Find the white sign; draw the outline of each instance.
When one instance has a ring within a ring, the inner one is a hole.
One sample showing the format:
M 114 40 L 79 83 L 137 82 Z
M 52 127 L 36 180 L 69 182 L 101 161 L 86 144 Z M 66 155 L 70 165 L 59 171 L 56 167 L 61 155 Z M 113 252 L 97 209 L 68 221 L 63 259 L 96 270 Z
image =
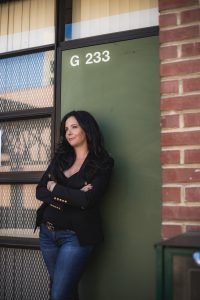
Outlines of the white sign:
M 83 62 L 85 64 L 97 64 L 102 62 L 106 63 L 107 62 L 111 59 L 110 54 L 111 53 L 107 50 L 105 50 L 101 52 L 99 51 L 97 51 L 93 53 L 86 53 L 85 58 Z M 79 55 L 73 55 L 70 59 L 70 65 L 73 67 L 78 66 L 82 63 L 81 62 Z

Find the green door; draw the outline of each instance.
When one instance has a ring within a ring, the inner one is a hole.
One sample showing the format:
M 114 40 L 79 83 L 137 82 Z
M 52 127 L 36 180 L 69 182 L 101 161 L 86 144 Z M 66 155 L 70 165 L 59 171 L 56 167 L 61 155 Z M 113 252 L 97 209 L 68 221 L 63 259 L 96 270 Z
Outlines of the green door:
M 159 70 L 158 37 L 149 37 L 66 50 L 61 50 L 62 62 L 61 87 L 61 112 L 62 116 L 67 112 L 73 110 L 86 110 L 92 113 L 99 123 L 105 137 L 105 144 L 115 160 L 115 167 L 110 190 L 103 202 L 102 209 L 105 231 L 105 240 L 95 255 L 81 283 L 81 300 L 155 300 L 155 260 L 154 245 L 160 238 L 160 150 L 159 137 L 160 133 L 159 120 L 160 116 L 159 107 Z

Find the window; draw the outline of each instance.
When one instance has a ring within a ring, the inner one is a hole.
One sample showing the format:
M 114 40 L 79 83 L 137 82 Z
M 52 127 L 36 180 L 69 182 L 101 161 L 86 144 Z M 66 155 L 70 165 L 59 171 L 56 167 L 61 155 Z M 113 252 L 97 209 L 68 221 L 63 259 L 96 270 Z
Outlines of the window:
M 63 12 L 63 23 L 65 24 L 64 35 L 65 40 L 75 39 L 121 31 L 129 30 L 154 26 L 158 25 L 158 0 L 105 0 L 74 0 L 72 1 L 63 1 L 63 5 L 61 15 Z M 71 15 L 69 14 L 71 9 Z
M 0 8 L 0 53 L 12 51 L 22 49 L 41 46 L 50 44 L 54 43 L 55 38 L 54 13 L 54 0 L 22 0 L 20 1 L 13 0 L 9 1 L 1 1 Z
M 53 143 L 52 132 L 54 116 L 54 65 L 55 57 L 54 44 L 55 40 L 54 9 L 54 0 L 24 0 L 20 1 L 2 1 L 0 5 L 0 192 L 2 196 L 0 199 L 0 235 L 10 237 L 37 237 L 37 234 L 33 234 L 36 208 L 41 204 L 35 198 L 35 190 L 36 184 L 50 161 Z

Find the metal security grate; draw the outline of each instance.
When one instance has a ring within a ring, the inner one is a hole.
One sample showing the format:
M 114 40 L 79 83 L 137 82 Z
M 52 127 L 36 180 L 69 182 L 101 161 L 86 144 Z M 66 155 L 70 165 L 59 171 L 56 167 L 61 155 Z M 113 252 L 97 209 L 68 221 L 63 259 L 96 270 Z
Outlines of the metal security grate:
M 49 290 L 48 275 L 41 256 L 40 251 L 36 250 L 4 248 L 0 248 L 0 300 L 47 300 L 48 298 Z
M 13 57 L 2 59 L 0 61 L 0 112 L 5 112 L 31 109 L 47 107 L 53 107 L 53 94 L 54 72 L 54 51 L 47 51 L 26 55 Z
M 39 119 L 16 121 L 6 122 L 0 123 L 1 149 L 1 161 L 0 170 L 3 172 L 28 171 L 40 171 L 45 170 L 48 164 L 50 159 L 51 149 L 51 118 L 42 118 L 44 119 Z
M 0 235 L 3 236 L 33 237 L 39 237 L 33 231 L 35 224 L 36 210 L 42 202 L 36 200 L 35 196 L 35 192 L 36 184 L 25 184 L 21 185 L 17 184 L 10 185 L 6 184 L 0 186 L 0 195 L 1 193 L 0 202 Z

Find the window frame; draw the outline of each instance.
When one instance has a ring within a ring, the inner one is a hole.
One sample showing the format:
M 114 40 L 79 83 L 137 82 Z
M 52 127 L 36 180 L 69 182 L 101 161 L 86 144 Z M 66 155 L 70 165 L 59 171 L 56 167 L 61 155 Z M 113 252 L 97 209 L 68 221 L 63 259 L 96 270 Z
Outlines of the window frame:
M 48 107 L 32 109 L 14 111 L 4 112 L 0 112 L 0 117 L 1 123 L 4 122 L 13 121 L 28 120 L 42 118 L 51 118 L 51 156 L 54 151 L 54 143 L 55 145 L 54 137 L 55 109 L 55 78 L 54 76 L 53 95 L 53 107 Z M 41 177 L 43 173 L 42 171 L 28 171 L 20 172 L 17 171 L 13 172 L 0 172 L 0 184 L 25 183 L 23 184 L 30 183 L 37 183 Z M 55 53 L 55 43 L 50 45 L 37 47 L 19 50 L 0 54 L 0 59 L 10 58 L 20 56 L 54 50 L 54 61 L 56 66 L 55 58 L 56 60 Z M 54 74 L 55 76 L 55 69 Z

